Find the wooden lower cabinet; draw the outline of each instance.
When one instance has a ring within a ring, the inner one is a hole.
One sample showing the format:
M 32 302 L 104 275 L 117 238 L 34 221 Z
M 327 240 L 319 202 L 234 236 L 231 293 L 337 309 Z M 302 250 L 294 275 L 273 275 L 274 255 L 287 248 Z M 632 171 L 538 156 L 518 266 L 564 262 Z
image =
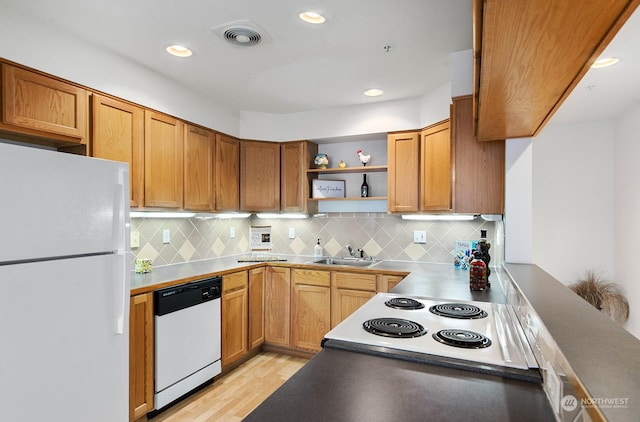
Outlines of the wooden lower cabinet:
M 376 294 L 377 285 L 376 274 L 371 274 L 340 272 L 333 272 L 331 282 L 331 328 L 336 326 Z
M 378 276 L 377 281 L 377 292 L 381 292 L 386 293 L 395 287 L 404 277 L 399 275 L 387 275 L 383 274 Z
M 250 270 L 249 273 L 248 297 L 249 303 L 249 350 L 262 346 L 265 340 L 264 308 L 265 294 L 265 267 Z
M 325 335 L 331 329 L 331 304 L 330 271 L 295 269 L 292 273 L 291 318 L 291 345 L 295 348 L 316 351 L 321 350 L 321 342 Z
M 289 347 L 290 343 L 290 325 L 291 309 L 290 305 L 291 289 L 291 269 L 282 267 L 268 267 L 266 271 L 265 296 L 265 342 L 275 345 Z
M 223 276 L 221 309 L 222 317 L 222 366 L 223 368 L 245 356 L 248 352 L 248 270 Z
M 130 321 L 129 368 L 129 419 L 132 421 L 144 416 L 153 409 L 154 379 L 154 337 L 153 292 L 134 296 L 130 298 Z

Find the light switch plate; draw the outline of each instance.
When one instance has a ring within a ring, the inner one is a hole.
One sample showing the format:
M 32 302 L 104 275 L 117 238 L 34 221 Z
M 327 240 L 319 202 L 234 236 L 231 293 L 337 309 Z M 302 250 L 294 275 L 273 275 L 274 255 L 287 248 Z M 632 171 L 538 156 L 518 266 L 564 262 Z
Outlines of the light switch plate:
M 288 238 L 290 239 L 294 239 L 295 237 L 295 229 L 294 227 L 290 227 L 288 230 Z
M 163 229 L 162 233 L 163 237 L 163 244 L 167 244 L 170 243 L 170 230 L 168 229 Z
M 140 235 L 138 231 L 133 231 L 131 232 L 130 241 L 130 247 L 133 248 L 138 248 L 140 245 Z
M 229 230 L 229 236 L 231 239 L 235 238 L 235 227 L 230 227 Z
M 426 242 L 426 231 L 414 231 L 414 238 L 413 242 L 416 243 L 425 244 Z

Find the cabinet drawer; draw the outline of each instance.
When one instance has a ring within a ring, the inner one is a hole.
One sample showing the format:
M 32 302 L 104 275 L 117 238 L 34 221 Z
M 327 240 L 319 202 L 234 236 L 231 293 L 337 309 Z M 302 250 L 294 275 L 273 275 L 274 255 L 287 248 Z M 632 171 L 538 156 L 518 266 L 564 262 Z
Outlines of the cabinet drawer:
M 309 270 L 295 269 L 292 273 L 292 278 L 293 284 L 301 284 L 328 287 L 330 286 L 330 271 L 313 270 Z
M 341 289 L 347 289 L 371 291 L 376 292 L 376 275 L 374 274 L 351 273 L 345 272 L 334 272 L 334 287 Z
M 228 274 L 223 276 L 222 287 L 223 292 L 226 292 L 241 288 L 248 288 L 248 271 L 243 271 L 236 273 Z

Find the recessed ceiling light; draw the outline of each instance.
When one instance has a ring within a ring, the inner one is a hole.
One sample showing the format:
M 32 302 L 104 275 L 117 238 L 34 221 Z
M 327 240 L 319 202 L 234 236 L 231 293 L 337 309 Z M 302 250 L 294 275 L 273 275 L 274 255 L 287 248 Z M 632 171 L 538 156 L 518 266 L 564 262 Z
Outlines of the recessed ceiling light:
M 179 45 L 171 45 L 166 48 L 166 51 L 170 54 L 179 57 L 188 57 L 192 55 L 192 51 L 186 47 Z
M 375 88 L 372 88 L 365 91 L 364 90 L 364 95 L 370 97 L 374 97 L 379 96 L 383 94 L 383 90 Z
M 309 11 L 304 12 L 299 14 L 299 18 L 308 23 L 315 24 L 321 24 L 325 22 L 326 21 L 325 17 L 318 13 L 310 11 Z
M 614 65 L 618 63 L 619 59 L 614 57 L 611 57 L 607 58 L 602 58 L 595 61 L 590 67 L 595 69 L 608 67 Z

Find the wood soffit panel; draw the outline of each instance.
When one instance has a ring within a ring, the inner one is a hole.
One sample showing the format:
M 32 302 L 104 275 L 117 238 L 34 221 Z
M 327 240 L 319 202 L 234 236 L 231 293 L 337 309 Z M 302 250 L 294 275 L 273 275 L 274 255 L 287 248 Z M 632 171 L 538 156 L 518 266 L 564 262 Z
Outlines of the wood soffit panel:
M 640 3 L 640 0 L 597 0 L 577 3 L 566 1 L 542 0 L 474 0 L 474 116 L 476 120 L 476 133 L 479 140 L 483 141 L 536 136 L 581 79 Z

